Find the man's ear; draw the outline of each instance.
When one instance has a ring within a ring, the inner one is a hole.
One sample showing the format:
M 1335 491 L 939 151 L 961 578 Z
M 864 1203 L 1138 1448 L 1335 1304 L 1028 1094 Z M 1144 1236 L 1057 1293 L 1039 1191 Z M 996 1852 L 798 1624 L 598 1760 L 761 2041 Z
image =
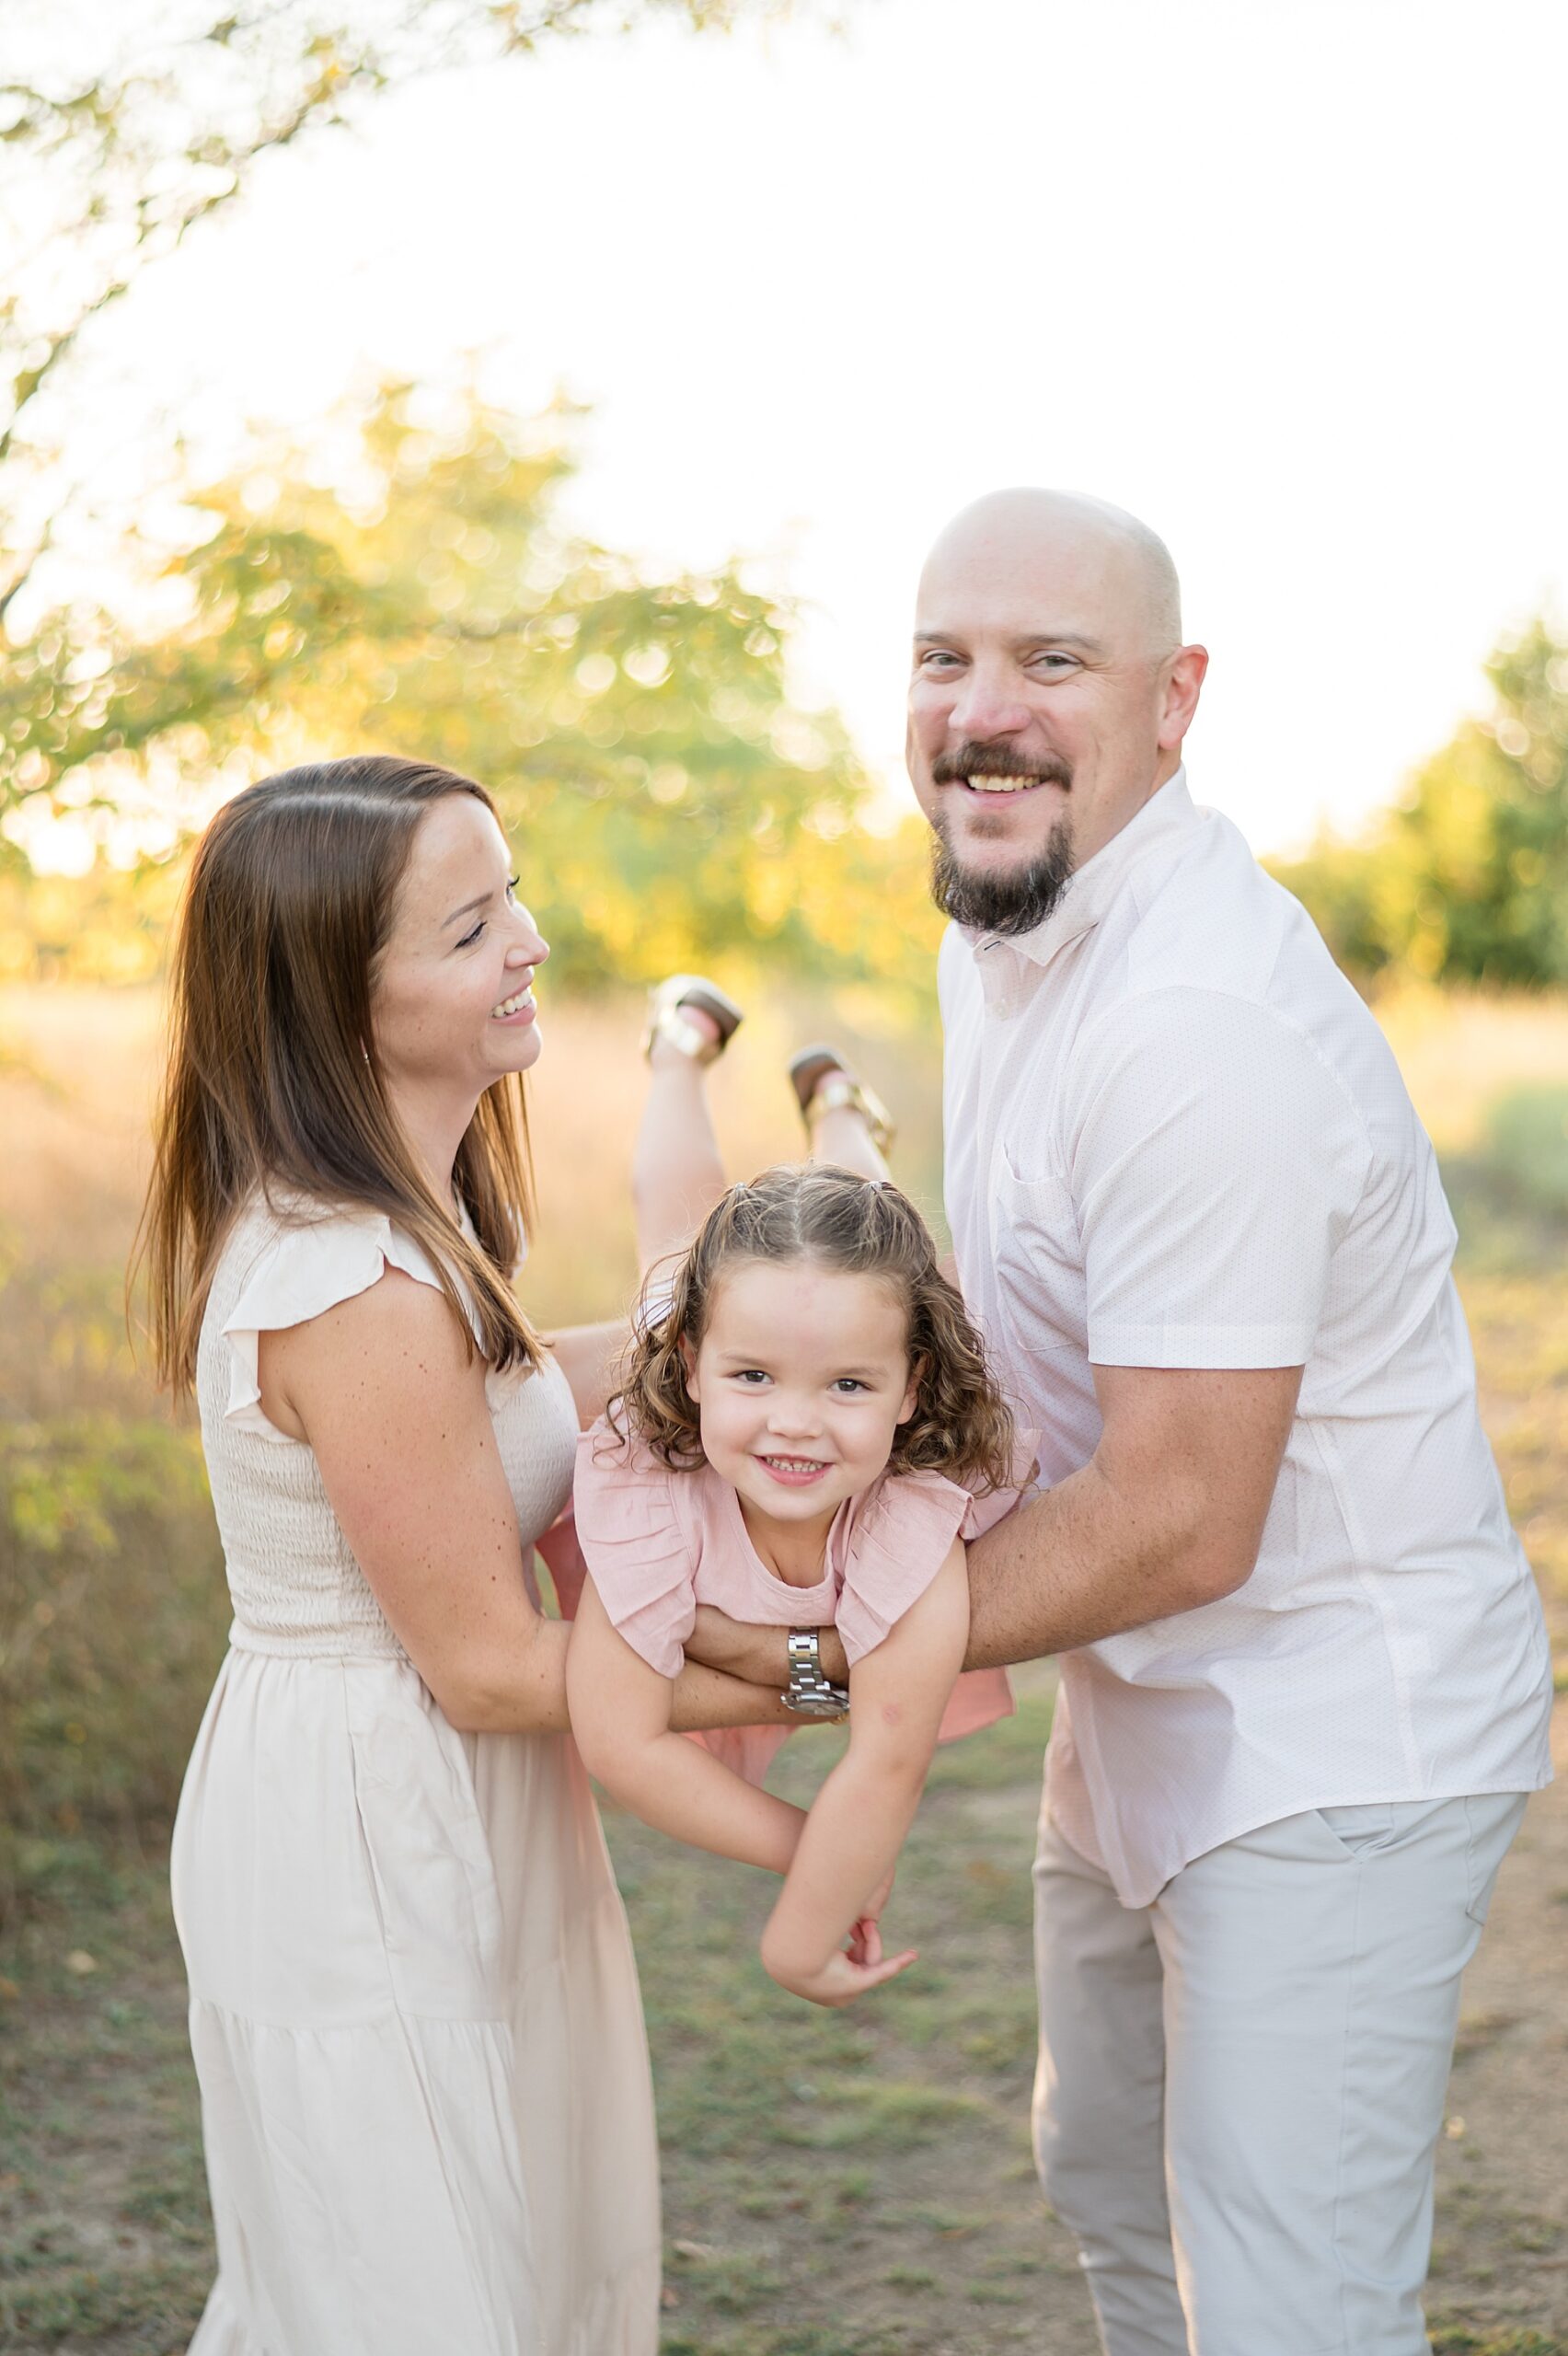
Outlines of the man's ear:
M 1198 644 L 1181 647 L 1171 663 L 1164 695 L 1157 742 L 1162 750 L 1174 750 L 1181 745 L 1192 723 L 1209 662 L 1207 650 Z

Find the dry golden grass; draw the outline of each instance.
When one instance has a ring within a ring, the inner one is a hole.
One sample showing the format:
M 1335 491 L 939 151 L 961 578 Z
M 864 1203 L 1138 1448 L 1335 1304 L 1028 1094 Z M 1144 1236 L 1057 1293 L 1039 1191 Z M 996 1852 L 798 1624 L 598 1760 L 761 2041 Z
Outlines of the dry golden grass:
M 1412 985 L 1380 996 L 1375 1010 L 1396 1054 L 1414 1103 L 1440 1154 L 1471 1150 L 1479 1142 L 1488 1110 L 1498 1097 L 1516 1088 L 1568 1086 L 1568 999 L 1559 996 L 1507 997 L 1485 993 L 1445 992 Z

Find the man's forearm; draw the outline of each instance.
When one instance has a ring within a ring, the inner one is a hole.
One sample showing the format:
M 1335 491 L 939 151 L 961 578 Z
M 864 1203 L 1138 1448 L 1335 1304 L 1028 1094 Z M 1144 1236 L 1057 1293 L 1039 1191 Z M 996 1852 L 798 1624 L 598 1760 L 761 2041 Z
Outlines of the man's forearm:
M 971 1624 L 963 1665 L 966 1669 L 997 1667 L 1051 1655 L 1186 1609 L 1206 1598 L 1194 1591 L 1178 1534 L 1169 1523 L 1144 1528 L 1092 1462 L 1025 1505 L 967 1549 Z M 687 1645 L 759 1685 L 786 1684 L 789 1673 L 785 1629 L 740 1624 L 699 1611 L 698 1631 Z M 825 1673 L 836 1682 L 847 1676 L 837 1631 L 820 1631 L 821 1657 Z
M 1156 1510 L 1131 1501 L 1107 1479 L 1096 1459 L 1077 1472 L 1030 1500 L 967 1549 L 971 1607 L 965 1669 L 993 1668 L 1057 1654 L 1196 1607 L 1226 1589 L 1211 1583 L 1193 1546 L 1191 1518 L 1170 1497 Z

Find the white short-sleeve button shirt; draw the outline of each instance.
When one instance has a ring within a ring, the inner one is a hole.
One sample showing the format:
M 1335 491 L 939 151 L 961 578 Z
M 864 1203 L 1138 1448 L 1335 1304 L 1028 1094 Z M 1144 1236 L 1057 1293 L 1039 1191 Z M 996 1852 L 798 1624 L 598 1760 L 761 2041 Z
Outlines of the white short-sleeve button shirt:
M 1043 925 L 1010 941 L 951 928 L 941 952 L 948 1210 L 963 1291 L 1022 1415 L 1040 1431 L 1042 1480 L 1057 1482 L 1089 1461 L 1101 1434 L 1092 1367 L 1305 1368 L 1299 1403 L 1253 1574 L 1234 1595 L 1069 1653 L 1047 1763 L 1048 1805 L 1068 1840 L 1108 1870 L 1124 1904 L 1146 1904 L 1182 1865 L 1229 1838 L 1308 1807 L 1534 1789 L 1547 1781 L 1551 1669 L 1539 1601 L 1479 1420 L 1469 1337 L 1449 1270 L 1456 1237 L 1431 1149 L 1378 1024 L 1340 973 L 1301 907 L 1261 870 L 1232 824 L 1193 804 L 1181 771 L 1078 872 Z

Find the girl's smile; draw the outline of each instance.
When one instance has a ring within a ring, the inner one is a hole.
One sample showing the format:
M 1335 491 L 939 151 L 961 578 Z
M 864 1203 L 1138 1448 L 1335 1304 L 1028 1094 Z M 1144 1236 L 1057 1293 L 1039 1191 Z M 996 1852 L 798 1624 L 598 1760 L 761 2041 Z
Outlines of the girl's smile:
M 830 1470 L 827 1461 L 821 1460 L 767 1454 L 758 1460 L 774 1478 L 789 1486 L 806 1486 L 822 1478 Z

